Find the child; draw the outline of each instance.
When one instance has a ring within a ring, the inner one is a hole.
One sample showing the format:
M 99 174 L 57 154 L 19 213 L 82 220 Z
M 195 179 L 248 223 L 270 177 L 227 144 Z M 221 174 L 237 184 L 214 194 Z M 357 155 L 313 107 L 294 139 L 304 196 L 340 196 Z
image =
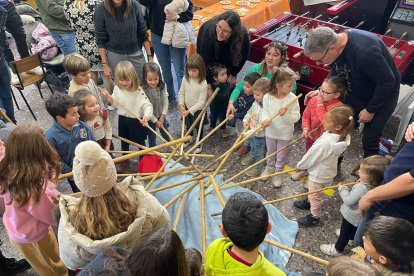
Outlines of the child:
M 167 275 L 188 276 L 189 272 L 186 261 L 184 248 L 181 240 L 175 231 L 164 227 L 160 227 L 149 232 L 140 238 L 135 244 L 132 250 L 128 252 L 117 247 L 106 249 L 101 253 L 88 265 L 82 270 L 79 276 L 98 275 L 118 275 L 125 276 L 129 275 L 140 276 L 163 276 Z
M 297 101 L 288 108 L 285 107 L 296 97 L 291 91 L 294 83 L 298 78 L 297 74 L 284 64 L 275 70 L 271 79 L 269 86 L 269 93 L 266 94 L 263 99 L 263 117 L 262 126 L 265 127 L 265 131 L 267 154 L 267 156 L 287 145 L 293 137 L 294 125 L 300 118 L 300 113 L 299 102 Z M 266 169 L 262 172 L 261 176 L 267 176 L 272 173 L 282 171 L 284 168 L 288 152 L 287 148 L 267 160 Z M 274 176 L 272 181 L 274 186 L 279 189 L 282 185 L 282 176 Z M 269 118 L 275 114 L 279 111 L 279 116 L 276 116 L 270 123 Z M 266 181 L 268 177 L 261 180 Z
M 200 114 L 202 109 L 206 103 L 207 93 L 206 71 L 203 59 L 200 54 L 195 54 L 187 59 L 185 77 L 183 78 L 179 93 L 179 106 L 181 114 L 185 117 L 185 121 L 186 129 L 189 129 L 193 123 Z M 192 134 L 194 142 L 196 139 L 198 134 L 199 122 L 195 128 Z M 202 152 L 202 147 L 200 144 L 193 153 L 198 153 Z M 203 127 L 201 127 L 201 131 L 200 140 L 203 136 Z M 188 142 L 183 145 L 186 147 L 191 143 Z
M 263 241 L 267 233 L 271 231 L 271 225 L 269 222 L 268 213 L 265 207 L 254 195 L 246 192 L 239 192 L 230 197 L 225 206 L 222 216 L 222 224 L 220 228 L 222 235 L 226 238 L 220 238 L 212 242 L 208 248 L 206 253 L 205 272 L 207 276 L 216 275 L 253 275 L 270 276 L 285 275 L 285 273 L 268 261 L 259 250 L 259 246 Z
M 96 97 L 102 111 L 103 116 L 105 120 L 108 116 L 108 111 L 103 101 L 102 96 L 99 89 L 95 83 L 91 78 L 90 65 L 87 59 L 81 55 L 76 53 L 73 53 L 65 57 L 63 65 L 66 71 L 71 78 L 70 85 L 68 91 L 68 95 L 72 97 L 81 89 L 86 88 L 93 93 Z
M 363 239 L 365 252 L 370 256 L 375 268 L 380 271 L 384 275 L 393 275 L 393 273 L 400 272 L 396 275 L 402 275 L 405 273 L 412 275 L 412 269 L 410 264 L 414 259 L 414 227 L 409 221 L 399 218 L 384 216 L 378 216 L 372 220 L 366 225 Z
M 59 226 L 59 235 L 60 253 L 62 260 L 68 268 L 75 270 L 86 266 L 102 248 L 115 245 L 127 250 L 131 248 L 136 239 L 155 228 L 169 225 L 169 215 L 165 208 L 151 195 L 144 190 L 134 178 L 129 177 L 119 184 L 116 183 L 117 177 L 115 166 L 109 154 L 93 141 L 87 141 L 79 144 L 76 149 L 73 170 L 75 180 L 82 194 L 78 197 L 63 196 L 59 204 L 61 215 Z
M 194 248 L 186 248 L 185 251 L 186 260 L 189 270 L 189 276 L 204 276 L 203 259 L 201 253 L 196 249 Z
M 354 122 L 353 115 L 353 110 L 348 106 L 343 105 L 332 109 L 327 113 L 323 124 L 325 131 L 322 136 L 318 138 L 309 150 L 297 164 L 297 168 L 301 170 L 307 170 L 309 174 L 308 183 L 309 192 L 319 189 L 324 188 L 326 184 L 330 183 L 337 174 L 337 165 L 339 156 L 346 150 L 350 143 L 350 133 L 352 130 Z M 293 202 L 295 207 L 303 210 L 308 209 L 312 210 L 310 214 L 297 220 L 300 227 L 308 227 L 318 225 L 320 221 L 321 211 L 321 207 L 323 198 L 322 192 L 307 195 L 309 201 L 303 200 Z
M 118 132 L 120 136 L 135 142 L 141 145 L 145 145 L 147 130 L 148 120 L 152 118 L 153 114 L 153 107 L 151 103 L 140 86 L 137 74 L 131 62 L 127 61 L 120 61 L 115 69 L 115 81 L 116 85 L 111 97 L 107 91 L 101 91 L 106 101 L 111 105 L 115 105 L 118 109 Z M 121 162 L 120 171 L 126 171 L 129 167 L 129 160 Z M 125 142 L 121 141 L 121 147 L 122 151 L 129 151 L 129 144 Z M 136 116 L 141 119 L 138 122 Z
M 381 276 L 381 274 L 372 266 L 358 260 L 343 256 L 342 257 L 338 257 L 331 260 L 329 262 L 326 269 L 326 276 Z
M 254 101 L 253 90 L 253 86 L 256 81 L 262 77 L 258 72 L 253 72 L 245 76 L 244 81 L 243 89 L 240 94 L 236 102 L 234 102 L 234 107 L 236 110 L 234 114 L 234 118 L 229 122 L 229 125 L 236 126 L 236 131 L 239 136 L 243 129 L 243 124 L 242 122 L 245 115 L 252 105 Z M 237 151 L 238 156 L 242 156 L 246 155 L 249 151 L 249 143 L 247 140 Z M 229 105 L 233 103 L 229 100 Z
M 6 205 L 3 217 L 3 222 L 8 233 L 11 244 L 23 255 L 34 269 L 41 275 L 67 275 L 67 270 L 59 257 L 59 250 L 55 235 L 51 226 L 57 226 L 53 213 L 56 204 L 59 200 L 60 194 L 56 189 L 60 167 L 59 157 L 44 137 L 42 130 L 35 125 L 19 125 L 14 129 L 6 143 L 6 155 L 0 163 L 0 172 L 1 194 L 3 194 Z
M 45 135 L 46 138 L 59 155 L 62 164 L 61 173 L 67 173 L 72 171 L 73 159 L 76 146 L 82 141 L 91 140 L 95 140 L 93 133 L 86 123 L 79 121 L 78 106 L 76 101 L 68 95 L 61 93 L 54 93 L 45 103 L 46 109 L 53 118 L 54 122 Z M 72 178 L 67 178 L 73 192 L 80 192 Z
M 166 141 L 170 141 L 169 136 L 161 128 L 162 125 L 168 131 L 168 120 L 167 122 L 166 117 L 168 110 L 169 105 L 168 98 L 168 94 L 166 90 L 166 86 L 162 80 L 160 67 L 155 63 L 145 63 L 143 69 L 143 77 L 144 83 L 142 86 L 143 90 L 153 106 L 153 116 L 150 121 L 155 121 L 155 123 L 149 122 L 149 126 L 155 130 L 159 128 L 162 136 Z M 152 147 L 156 145 L 156 135 L 149 130 L 147 134 L 148 138 L 149 146 Z
M 311 99 L 308 103 L 302 115 L 302 136 L 306 138 L 306 150 L 307 152 L 312 145 L 324 132 L 323 125 L 327 111 L 337 106 L 343 105 L 340 99 L 345 92 L 346 88 L 343 78 L 336 76 L 326 78 L 319 89 L 319 94 Z M 305 171 L 298 171 L 290 177 L 295 181 L 299 180 L 303 176 L 308 173 Z M 309 135 L 309 132 L 315 128 L 319 128 L 314 132 Z
M 253 88 L 253 92 L 255 101 L 247 113 L 243 120 L 243 126 L 251 131 L 261 125 L 263 117 L 262 110 L 263 104 L 262 104 L 264 95 L 265 95 L 269 87 L 269 81 L 266 77 L 262 77 L 254 83 Z M 246 156 L 241 160 L 241 164 L 247 166 L 252 164 L 264 158 L 265 145 L 265 141 L 264 132 L 265 131 L 261 130 L 256 132 L 254 136 L 250 137 L 249 142 L 251 150 L 250 151 L 250 156 Z M 261 173 L 262 165 L 258 164 L 246 172 L 246 175 L 253 177 L 257 176 Z M 248 130 L 246 136 L 249 132 Z
M 78 103 L 80 119 L 88 125 L 91 129 L 97 142 L 101 147 L 107 151 L 114 149 L 112 142 L 112 127 L 109 120 L 105 120 L 102 115 L 98 101 L 96 97 L 93 93 L 86 89 L 82 89 L 77 92 L 74 98 Z
M 351 190 L 346 186 L 340 186 L 338 189 L 341 197 L 344 202 L 341 207 L 340 210 L 343 217 L 342 221 L 341 228 L 336 230 L 338 237 L 336 244 L 322 244 L 320 247 L 321 251 L 327 255 L 335 257 L 341 255 L 346 246 L 350 240 L 353 240 L 357 227 L 361 219 L 358 208 L 358 201 L 368 192 L 368 188 L 374 188 L 378 186 L 382 183 L 384 176 L 384 171 L 390 163 L 389 159 L 378 155 L 374 155 L 363 159 L 360 164 L 359 175 L 360 177 L 358 183 L 353 186 Z
M 211 71 L 214 81 L 211 88 L 213 92 L 218 86 L 220 89 L 218 93 L 213 100 L 210 106 L 210 127 L 209 132 L 216 127 L 217 120 L 222 121 L 226 118 L 226 112 L 229 99 L 230 95 L 230 85 L 227 81 L 228 76 L 227 75 L 227 69 L 223 64 L 219 64 L 212 67 Z M 220 129 L 222 130 L 222 138 L 227 138 L 229 135 L 225 123 Z

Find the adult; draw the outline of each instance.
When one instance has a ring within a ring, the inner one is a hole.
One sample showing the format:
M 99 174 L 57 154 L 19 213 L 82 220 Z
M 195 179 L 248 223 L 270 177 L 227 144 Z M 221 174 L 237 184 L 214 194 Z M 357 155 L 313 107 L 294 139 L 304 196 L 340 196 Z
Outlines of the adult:
M 64 0 L 36 0 L 36 2 L 44 24 L 49 30 L 53 38 L 65 56 L 71 53 L 76 52 L 75 41 L 75 33 L 65 17 Z
M 331 65 L 330 76 L 337 75 L 345 79 L 347 86 L 347 91 L 344 96 L 344 102 L 353 108 L 355 116 L 360 124 L 364 124 L 362 143 L 365 157 L 379 153 L 379 141 L 386 123 L 393 112 L 397 103 L 401 78 L 398 70 L 387 47 L 381 38 L 369 32 L 356 29 L 348 29 L 341 33 L 337 34 L 330 27 L 318 27 L 309 33 L 304 49 L 304 54 L 317 63 Z
M 176 101 L 176 93 L 174 88 L 171 64 L 171 60 L 174 67 L 178 89 L 181 87 L 181 82 L 185 72 L 186 52 L 186 48 L 177 48 L 170 45 L 162 44 L 161 41 L 163 34 L 165 22 L 170 22 L 177 21 L 181 23 L 190 22 L 193 18 L 193 4 L 191 0 L 187 0 L 189 5 L 187 10 L 179 14 L 177 14 L 172 11 L 168 10 L 164 13 L 163 12 L 166 5 L 172 2 L 172 0 L 139 0 L 141 4 L 150 8 L 150 18 L 149 18 L 151 34 L 151 40 L 153 48 L 162 70 L 162 75 L 167 87 L 169 102 Z
M 406 219 L 414 224 L 414 141 L 414 123 L 408 127 L 406 134 L 406 139 L 408 142 L 398 153 L 393 161 L 384 173 L 384 184 L 371 190 L 363 197 L 359 200 L 359 208 L 361 213 L 365 215 L 363 219 L 360 223 L 356 232 L 354 242 L 356 246 L 363 246 L 362 237 L 364 232 L 365 224 L 369 221 L 373 219 L 376 213 L 383 215 Z
M 104 73 L 107 77 L 113 77 L 116 65 L 121 61 L 127 60 L 132 63 L 140 80 L 142 79 L 143 66 L 145 62 L 142 50 L 143 45 L 150 63 L 154 61 L 150 49 L 150 45 L 148 38 L 146 24 L 137 1 L 133 0 L 105 0 L 96 6 L 94 16 L 95 34 L 101 60 L 103 65 Z
M 106 249 L 101 253 L 86 267 L 82 270 L 79 276 L 96 275 L 108 275 L 110 274 L 124 276 L 130 275 L 141 276 L 147 275 L 156 276 L 172 275 L 183 276 L 189 276 L 189 269 L 186 260 L 184 247 L 180 238 L 174 230 L 161 227 L 150 232 L 143 236 L 135 245 L 131 252 L 127 252 L 118 247 Z
M 275 41 L 269 44 L 266 49 L 265 56 L 261 63 L 255 64 L 248 69 L 245 76 L 251 73 L 255 72 L 259 73 L 263 77 L 265 77 L 270 80 L 275 69 L 282 64 L 286 63 L 287 55 L 287 47 L 279 42 Z M 240 94 L 243 89 L 244 83 L 244 77 L 237 85 L 232 92 L 230 98 L 227 111 L 227 115 L 234 114 L 235 110 L 233 104 L 238 98 Z M 293 87 L 292 92 L 296 94 L 297 85 L 295 80 Z
M 120 183 L 116 184 L 117 174 L 115 166 L 110 155 L 94 141 L 85 141 L 76 146 L 73 170 L 74 179 L 81 192 L 80 198 L 69 196 L 62 196 L 59 206 L 61 215 L 58 232 L 61 258 L 67 267 L 73 270 L 84 267 L 104 248 L 110 246 L 119 246 L 126 250 L 130 250 L 138 238 L 155 228 L 169 225 L 169 216 L 167 211 L 152 195 L 145 191 L 143 187 L 136 179 L 129 177 Z
M 197 53 L 203 57 L 207 70 L 207 81 L 210 85 L 213 81 L 211 73 L 209 69 L 215 64 L 223 64 L 227 69 L 228 76 L 228 81 L 232 87 L 236 85 L 236 77 L 244 65 L 248 57 L 250 46 L 250 42 L 247 29 L 243 26 L 239 15 L 235 12 L 230 10 L 215 16 L 201 26 L 198 33 L 197 42 Z
M 0 98 L 1 102 L 0 103 L 0 107 L 4 108 L 8 117 L 16 124 L 16 120 L 14 116 L 14 109 L 12 97 L 12 93 L 10 83 L 11 78 L 9 69 L 6 62 L 4 54 L 4 50 L 6 49 L 6 44 L 5 25 L 7 18 L 7 11 L 0 5 Z
M 78 53 L 85 57 L 88 60 L 91 67 L 91 76 L 95 83 L 98 83 L 99 72 L 104 72 L 95 38 L 93 16 L 96 7 L 100 1 L 96 0 L 65 0 L 64 4 L 65 14 L 67 20 L 75 31 L 75 45 Z M 102 79 L 107 90 L 112 94 L 113 85 L 111 80 L 103 74 Z

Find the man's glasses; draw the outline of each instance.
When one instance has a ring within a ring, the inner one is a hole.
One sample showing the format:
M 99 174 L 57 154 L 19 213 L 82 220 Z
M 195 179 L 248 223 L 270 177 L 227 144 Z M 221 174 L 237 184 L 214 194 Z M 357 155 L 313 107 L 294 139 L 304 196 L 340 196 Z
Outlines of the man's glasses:
M 216 27 L 218 31 L 218 32 L 222 32 L 223 34 L 227 36 L 228 35 L 230 35 L 232 31 L 230 31 L 226 30 L 219 26 L 221 25 L 217 24 L 216 23 Z
M 323 60 L 326 56 L 329 50 L 331 45 L 329 45 L 324 54 L 321 58 L 315 61 L 317 63 L 322 64 L 323 62 Z

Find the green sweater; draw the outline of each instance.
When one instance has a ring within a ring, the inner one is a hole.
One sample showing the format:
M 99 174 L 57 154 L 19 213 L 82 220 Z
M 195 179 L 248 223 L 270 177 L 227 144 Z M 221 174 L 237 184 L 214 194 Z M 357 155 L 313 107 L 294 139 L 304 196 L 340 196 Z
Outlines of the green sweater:
M 51 32 L 62 33 L 69 33 L 74 32 L 67 20 L 65 16 L 64 4 L 64 0 L 36 0 L 36 2 L 44 24 Z
M 233 246 L 233 243 L 227 238 L 220 238 L 211 243 L 206 253 L 205 272 L 206 276 L 219 276 L 223 275 L 246 276 L 282 276 L 286 275 L 285 273 L 271 263 L 264 257 L 263 253 L 259 251 L 259 255 L 254 264 L 250 266 L 245 265 L 232 258 L 228 253 L 227 249 Z
M 243 89 L 244 81 L 244 77 L 237 85 L 232 92 L 231 97 L 230 95 L 230 100 L 234 102 L 235 101 L 237 100 L 240 94 Z M 252 66 L 248 69 L 245 75 L 246 76 L 251 73 L 256 72 L 258 73 L 260 68 L 261 63 L 260 63 Z M 291 92 L 296 95 L 297 86 L 295 81 Z M 264 76 L 270 80 L 273 74 L 267 73 Z

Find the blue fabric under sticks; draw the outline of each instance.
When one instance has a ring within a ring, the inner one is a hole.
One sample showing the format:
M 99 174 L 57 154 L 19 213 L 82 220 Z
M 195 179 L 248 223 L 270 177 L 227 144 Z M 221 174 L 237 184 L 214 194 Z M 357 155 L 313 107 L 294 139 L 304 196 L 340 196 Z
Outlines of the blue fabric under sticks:
M 185 195 L 185 201 L 176 231 L 183 242 L 185 248 L 194 247 L 201 251 L 202 250 L 201 235 L 201 223 L 199 193 L 200 193 L 199 184 Z M 273 227 L 271 231 L 266 237 L 266 239 L 272 240 L 293 248 L 298 230 L 298 224 L 288 219 L 272 205 L 265 205 L 269 215 L 269 219 Z M 217 196 L 214 192 L 205 197 L 206 227 L 206 233 L 207 246 L 216 239 L 222 237 L 219 228 L 221 221 L 221 216 L 212 217 L 211 213 L 221 212 L 223 208 Z M 289 273 L 285 268 L 292 253 L 264 243 L 259 247 L 267 259 L 290 275 L 298 275 L 295 273 Z M 170 185 L 189 179 L 196 174 L 181 174 L 179 175 L 171 175 L 158 178 L 153 184 L 149 190 Z M 191 182 L 186 184 L 155 193 L 153 194 L 163 206 L 167 203 L 181 191 L 193 183 Z M 237 192 L 248 192 L 253 194 L 258 197 L 261 201 L 266 201 L 262 196 L 240 187 L 235 187 L 228 189 L 220 190 L 225 200 Z M 174 223 L 180 202 L 180 198 L 172 205 L 168 209 L 171 219 L 171 227 Z M 215 179 L 219 186 L 223 181 L 223 175 L 218 175 Z M 166 170 L 175 169 L 183 166 L 179 164 L 172 168 L 166 167 Z M 211 184 L 206 192 L 213 188 Z M 205 184 L 208 178 L 204 179 Z

